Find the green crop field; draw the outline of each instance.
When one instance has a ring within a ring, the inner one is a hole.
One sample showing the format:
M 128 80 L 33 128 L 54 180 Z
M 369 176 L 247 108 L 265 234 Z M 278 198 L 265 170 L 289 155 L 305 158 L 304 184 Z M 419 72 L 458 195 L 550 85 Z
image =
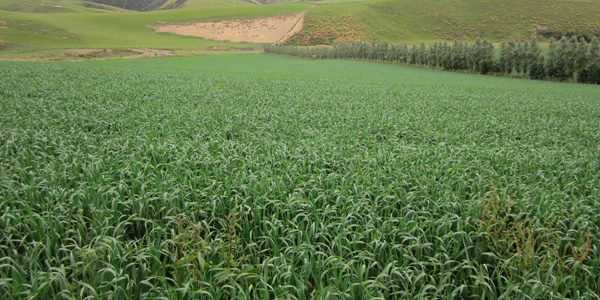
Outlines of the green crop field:
M 5 298 L 54 299 L 359 299 L 458 299 L 598 299 L 600 290 L 599 215 L 600 183 L 600 102 L 598 86 L 536 81 L 455 73 L 355 61 L 313 61 L 258 54 L 141 60 L 62 63 L 0 62 L 0 294 Z

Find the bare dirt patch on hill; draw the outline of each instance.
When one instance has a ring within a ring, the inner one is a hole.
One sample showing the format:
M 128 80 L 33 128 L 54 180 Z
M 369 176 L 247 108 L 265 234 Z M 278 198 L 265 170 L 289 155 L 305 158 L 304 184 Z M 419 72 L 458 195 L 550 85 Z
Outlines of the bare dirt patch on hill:
M 221 41 L 262 43 L 273 43 L 280 42 L 302 29 L 304 15 L 306 11 L 295 14 L 284 14 L 258 19 L 236 20 L 230 20 L 214 22 L 206 22 L 179 24 L 163 24 L 151 27 L 157 32 L 162 32 L 171 33 L 179 35 L 192 36 Z

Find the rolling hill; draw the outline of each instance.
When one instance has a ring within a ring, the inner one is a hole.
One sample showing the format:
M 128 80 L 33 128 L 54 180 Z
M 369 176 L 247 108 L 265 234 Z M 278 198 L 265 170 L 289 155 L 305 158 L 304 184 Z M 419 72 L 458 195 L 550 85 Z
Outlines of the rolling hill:
M 218 6 L 224 5 L 224 6 L 249 4 L 256 5 L 261 5 L 285 3 L 296 2 L 306 2 L 306 0 L 85 0 L 89 2 L 98 3 L 123 8 L 131 10 L 142 11 L 185 8 L 195 7 Z
M 87 0 L 83 1 L 71 0 L 0 0 L 0 10 L 16 12 L 43 13 L 59 13 L 94 12 L 98 13 L 107 12 L 122 12 L 162 10 L 168 9 L 191 8 L 205 7 L 226 6 L 248 6 L 257 4 L 249 0 L 151 0 L 142 1 L 122 0 Z M 278 1 L 282 3 L 287 1 Z
M 129 11 L 126 9 L 120 8 L 108 5 L 100 4 L 84 1 L 60 0 L 0 0 L 0 11 L 22 12 L 37 13 L 90 13 L 123 12 Z
M 472 40 L 478 37 L 485 37 L 494 41 L 498 41 L 509 37 L 526 38 L 536 35 L 541 38 L 559 37 L 570 32 L 589 37 L 600 34 L 600 0 L 581 1 L 571 0 L 548 0 L 543 2 L 536 0 L 430 0 L 408 1 L 387 0 L 363 1 L 336 1 L 319 2 L 306 16 L 304 29 L 286 43 L 304 45 L 329 44 L 342 41 L 353 41 L 358 39 L 383 40 L 395 42 L 432 41 L 461 39 Z
M 157 0 L 139 1 L 113 0 L 74 1 L 68 0 L 0 0 L 0 58 L 30 57 L 34 52 L 44 57 L 46 52 L 72 48 L 155 48 L 192 52 L 213 47 L 228 48 L 259 48 L 260 44 L 222 42 L 167 33 L 156 33 L 150 26 L 167 23 L 174 24 L 239 19 L 249 19 L 304 11 L 310 8 L 304 19 L 304 28 L 284 42 L 293 45 L 307 45 L 332 44 L 341 42 L 385 40 L 391 42 L 427 42 L 458 39 L 472 40 L 478 37 L 485 37 L 495 42 L 509 37 L 526 38 L 537 35 L 542 43 L 551 37 L 569 33 L 589 37 L 600 34 L 600 0 L 549 0 L 542 2 L 535 0 L 429 0 L 409 1 L 387 0 L 335 0 L 267 5 L 257 5 L 241 0 Z M 256 0 L 252 3 L 282 2 L 286 0 Z M 134 11 L 149 9 L 156 11 L 142 12 Z M 119 8 L 111 5 L 118 5 L 132 9 Z
M 282 4 L 266 6 L 249 5 L 242 8 L 235 6 L 224 6 L 154 11 L 141 13 L 137 12 L 115 13 L 35 13 L 0 11 L 0 57 L 21 58 L 36 56 L 51 56 L 54 52 L 62 49 L 107 48 L 111 49 L 130 48 L 146 48 L 167 49 L 179 51 L 197 51 L 214 47 L 232 47 L 243 48 L 256 47 L 260 45 L 249 43 L 235 43 L 209 40 L 198 38 L 181 36 L 165 33 L 156 33 L 149 25 L 165 22 L 174 23 L 204 20 L 239 19 L 250 19 L 282 14 L 297 13 L 311 7 L 307 4 Z
M 156 10 L 171 4 L 174 6 L 179 6 L 180 3 L 185 2 L 185 0 L 182 1 L 180 0 L 173 1 L 169 0 L 86 0 L 89 2 L 96 3 L 118 7 L 132 10 L 141 11 L 147 11 Z

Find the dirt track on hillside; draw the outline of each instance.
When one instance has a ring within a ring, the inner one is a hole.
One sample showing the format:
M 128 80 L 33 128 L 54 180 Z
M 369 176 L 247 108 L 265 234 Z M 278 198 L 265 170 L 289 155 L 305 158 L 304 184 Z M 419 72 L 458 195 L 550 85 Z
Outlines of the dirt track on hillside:
M 221 41 L 262 43 L 274 43 L 283 41 L 302 29 L 304 17 L 307 11 L 295 14 L 285 14 L 259 19 L 237 20 L 233 20 L 214 22 L 207 22 L 180 24 L 166 24 L 151 27 L 157 32 L 165 32 L 188 36 L 192 36 Z

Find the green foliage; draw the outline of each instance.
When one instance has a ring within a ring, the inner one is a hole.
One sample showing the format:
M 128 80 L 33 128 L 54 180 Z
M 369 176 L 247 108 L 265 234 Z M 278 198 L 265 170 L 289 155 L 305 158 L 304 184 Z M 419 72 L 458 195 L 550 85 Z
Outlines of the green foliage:
M 591 42 L 585 54 L 585 59 L 578 60 L 578 65 L 579 67 L 577 77 L 579 82 L 600 84 L 600 41 L 598 38 L 594 38 Z
M 383 298 L 387 299 L 512 298 L 598 298 L 600 254 L 598 205 L 600 108 L 597 87 L 455 73 L 353 61 L 314 61 L 267 55 L 233 55 L 162 59 L 68 63 L 34 63 L 0 62 L 0 294 L 5 298 L 76 299 L 268 299 Z M 488 179 L 497 185 L 497 192 L 488 195 Z M 545 257 L 559 257 L 556 263 Z
M 420 46 L 414 45 L 410 48 L 406 45 L 390 44 L 384 41 L 371 43 L 357 42 L 350 44 L 341 43 L 331 47 L 296 47 L 276 45 L 264 45 L 263 50 L 268 53 L 282 54 L 315 59 L 358 59 L 410 64 L 455 71 L 459 70 L 475 72 L 482 74 L 492 73 L 525 77 L 536 79 L 551 79 L 560 81 L 571 80 L 583 83 L 598 83 L 597 71 L 600 67 L 600 54 L 598 50 L 598 40 L 594 39 L 589 45 L 584 39 L 570 38 L 563 37 L 559 43 L 551 39 L 546 60 L 538 44 L 537 40 L 534 36 L 530 41 L 516 43 L 514 39 L 502 41 L 498 58 L 494 57 L 494 45 L 485 39 L 478 39 L 471 45 L 466 42 L 455 40 L 451 47 L 447 42 L 441 43 L 435 42 L 427 48 L 423 42 Z

